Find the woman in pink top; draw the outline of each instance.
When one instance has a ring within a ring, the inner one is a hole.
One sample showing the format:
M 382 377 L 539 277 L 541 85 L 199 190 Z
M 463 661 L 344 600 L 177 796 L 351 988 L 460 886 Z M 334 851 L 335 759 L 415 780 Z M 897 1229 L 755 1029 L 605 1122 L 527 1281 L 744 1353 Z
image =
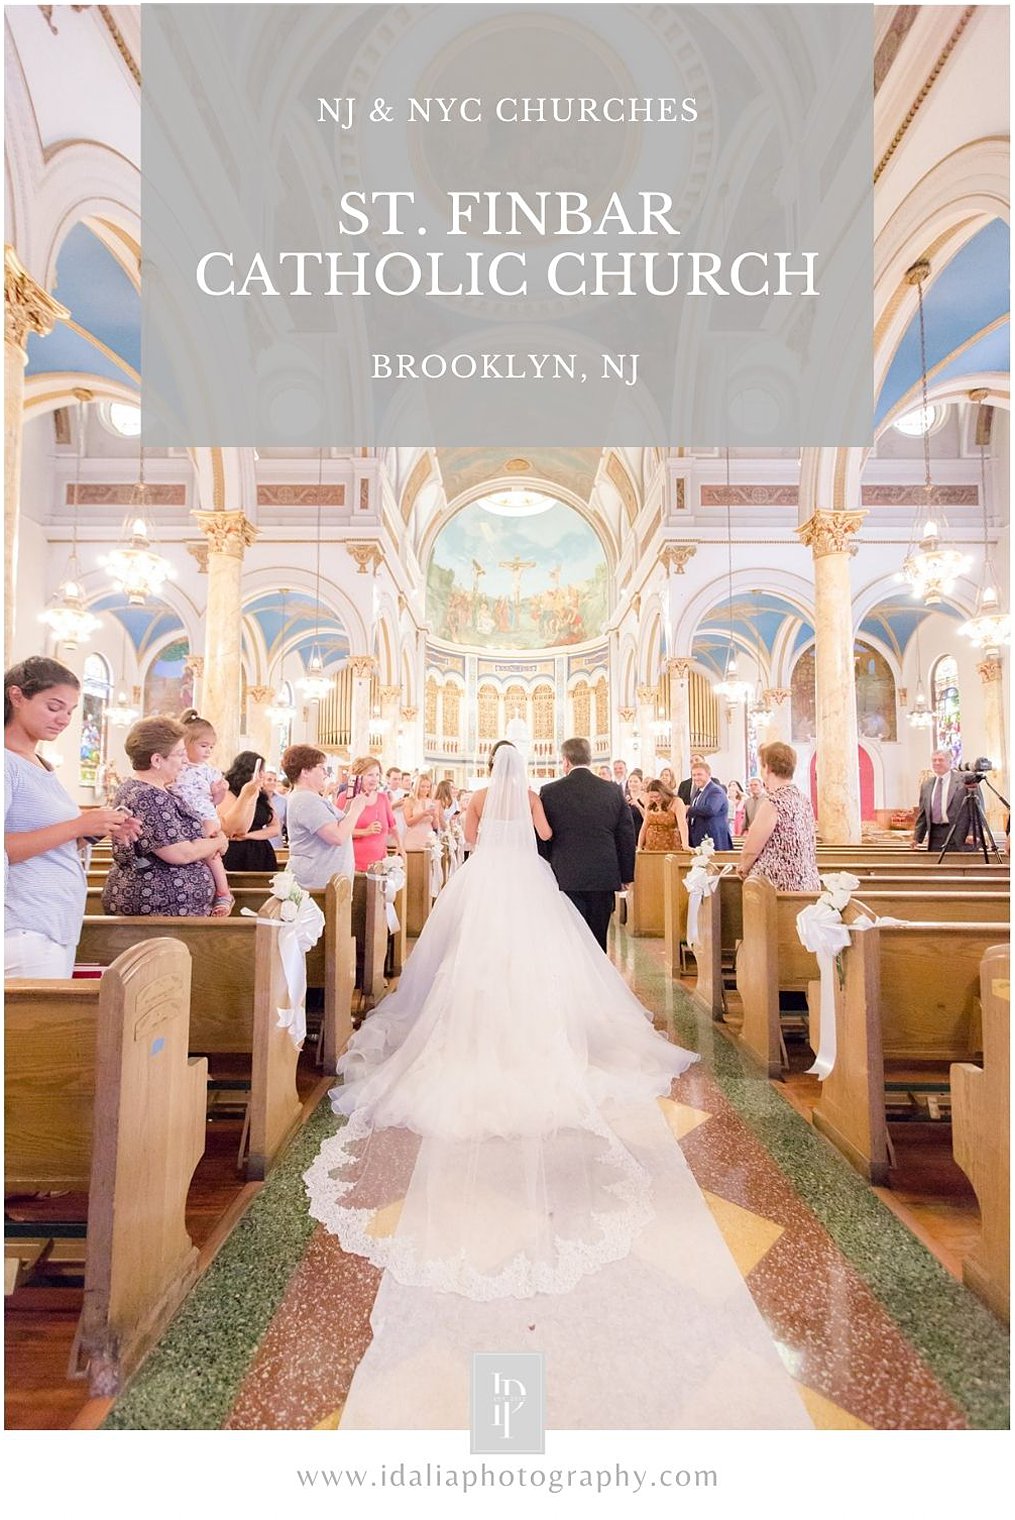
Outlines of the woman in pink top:
M 353 797 L 362 795 L 368 800 L 356 822 L 352 835 L 356 872 L 364 872 L 371 865 L 384 859 L 390 842 L 402 853 L 393 812 L 387 795 L 380 791 L 381 775 L 380 763 L 374 757 L 368 756 L 357 760 L 351 769 L 354 778 Z

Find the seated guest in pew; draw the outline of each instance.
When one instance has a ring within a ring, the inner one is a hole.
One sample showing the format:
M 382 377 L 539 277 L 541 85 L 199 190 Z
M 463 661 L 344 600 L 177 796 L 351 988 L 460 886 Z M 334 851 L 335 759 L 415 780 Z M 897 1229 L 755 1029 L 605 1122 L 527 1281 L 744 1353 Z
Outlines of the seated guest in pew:
M 281 834 L 281 827 L 267 790 L 263 757 L 252 751 L 244 751 L 237 754 L 225 776 L 229 791 L 237 800 L 241 797 L 244 787 L 256 778 L 260 784 L 255 796 L 253 812 L 249 828 L 241 833 L 232 835 L 224 859 L 226 870 L 236 872 L 273 872 L 276 868 L 275 841 Z
M 119 807 L 101 807 L 82 812 L 70 798 L 50 764 L 36 752 L 40 742 L 56 739 L 66 728 L 79 699 L 79 680 L 68 668 L 49 658 L 30 657 L 4 673 L 5 757 L 5 976 L 34 979 L 69 979 L 86 905 L 86 875 L 79 845 L 107 834 L 128 843 L 140 833 L 140 824 Z
M 733 849 L 728 820 L 728 800 L 725 789 L 712 778 L 710 766 L 702 760 L 692 765 L 691 777 L 692 789 L 687 809 L 687 830 L 690 848 L 695 849 L 709 836 L 712 840 L 717 851 L 727 851 Z
M 103 889 L 102 904 L 109 915 L 201 917 L 213 915 L 216 886 L 208 861 L 226 850 L 227 840 L 222 832 L 206 837 L 202 820 L 170 791 L 186 761 L 184 725 L 166 716 L 142 719 L 129 730 L 124 746 L 134 774 L 120 785 L 115 803 L 141 822 L 140 834 L 131 842 L 113 839 L 113 863 Z M 214 909 L 214 916 L 228 915 L 227 904 Z
M 661 780 L 650 780 L 645 787 L 644 798 L 645 809 L 644 817 L 637 839 L 637 849 L 650 852 L 670 852 L 688 847 L 686 821 L 687 808 Z
M 967 842 L 970 826 L 965 786 L 959 773 L 953 769 L 951 751 L 939 748 L 931 756 L 932 775 L 921 786 L 911 849 L 926 848 L 930 853 L 941 852 L 951 835 L 950 851 L 967 851 L 975 847 Z
M 737 870 L 742 879 L 751 876 L 765 877 L 779 891 L 819 891 L 820 885 L 816 852 L 816 828 L 810 801 L 794 784 L 797 755 L 790 745 L 780 742 L 760 746 L 759 757 L 765 794 L 745 838 Z
M 363 798 L 363 806 L 355 822 L 352 837 L 356 872 L 363 872 L 386 857 L 389 844 L 404 856 L 395 816 L 389 797 L 381 789 L 381 764 L 371 755 L 356 760 L 352 765 L 353 787 L 353 800 Z
M 282 768 L 291 786 L 287 806 L 287 825 L 290 851 L 288 869 L 302 887 L 311 890 L 324 889 L 335 874 L 347 876 L 351 881 L 356 873 L 352 833 L 369 799 L 363 792 L 351 799 L 344 813 L 340 814 L 323 794 L 328 782 L 324 751 L 312 746 L 298 743 L 287 748 L 282 757 Z

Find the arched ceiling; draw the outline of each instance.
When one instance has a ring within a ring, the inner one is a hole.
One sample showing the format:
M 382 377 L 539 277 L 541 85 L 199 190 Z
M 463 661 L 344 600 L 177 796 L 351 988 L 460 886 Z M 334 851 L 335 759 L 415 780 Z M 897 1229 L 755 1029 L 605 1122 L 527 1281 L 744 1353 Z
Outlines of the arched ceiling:
M 66 236 L 58 256 L 55 298 L 69 309 L 73 323 L 84 331 L 79 333 L 65 321 L 58 322 L 48 336 L 29 334 L 27 375 L 60 372 L 95 373 L 120 382 L 133 378 L 131 372 L 139 373 L 141 362 L 141 298 L 124 271 L 96 234 L 81 223 Z
M 731 623 L 734 640 L 738 646 L 749 652 L 755 651 L 760 644 L 766 655 L 770 657 L 787 623 L 800 624 L 796 642 L 805 642 L 813 637 L 813 627 L 796 606 L 783 597 L 771 592 L 735 594 L 731 603 L 727 596 L 709 611 L 699 624 L 692 643 L 692 657 L 721 676 L 724 671 L 729 645 Z
M 295 654 L 306 664 L 317 644 L 326 667 L 345 661 L 351 651 L 348 636 L 343 625 L 331 610 L 322 604 L 318 607 L 313 597 L 299 590 L 289 590 L 283 599 L 282 590 L 262 594 L 244 606 L 244 617 L 256 623 L 268 653 L 269 663 L 279 657 L 284 648 L 287 656 Z
M 438 448 L 437 452 L 447 500 L 452 501 L 465 492 L 474 491 L 488 481 L 517 477 L 520 483 L 541 480 L 561 487 L 587 502 L 591 494 L 602 453 L 599 448 L 545 448 L 508 450 L 501 447 L 473 447 L 469 448 Z
M 138 659 L 142 658 L 175 634 L 184 635 L 184 627 L 177 613 L 164 603 L 152 603 L 141 607 L 128 605 L 125 596 L 114 591 L 89 604 L 89 611 L 110 617 L 119 625 L 130 640 Z

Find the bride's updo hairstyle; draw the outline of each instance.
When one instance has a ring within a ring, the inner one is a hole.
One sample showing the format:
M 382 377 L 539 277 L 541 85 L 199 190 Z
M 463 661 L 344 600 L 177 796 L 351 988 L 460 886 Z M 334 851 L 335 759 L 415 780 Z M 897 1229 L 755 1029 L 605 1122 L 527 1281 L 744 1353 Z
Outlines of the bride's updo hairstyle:
M 491 774 L 493 770 L 497 751 L 503 747 L 516 748 L 510 741 L 503 739 L 496 742 L 491 751 L 488 763 L 488 769 Z

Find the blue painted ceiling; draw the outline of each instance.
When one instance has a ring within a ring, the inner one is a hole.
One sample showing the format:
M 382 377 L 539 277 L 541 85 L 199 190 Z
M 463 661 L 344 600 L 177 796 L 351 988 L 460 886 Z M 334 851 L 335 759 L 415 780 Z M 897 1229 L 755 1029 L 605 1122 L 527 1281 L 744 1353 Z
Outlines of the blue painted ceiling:
M 997 218 L 981 229 L 940 272 L 934 274 L 924 292 L 925 325 L 928 373 L 932 373 L 945 363 L 950 377 L 973 373 L 982 368 L 1009 370 L 1008 329 L 982 338 L 955 359 L 956 352 L 991 324 L 1010 313 L 1010 232 L 1006 223 Z M 920 381 L 919 317 L 914 313 L 892 362 L 877 401 L 875 416 L 877 423 Z M 990 358 L 990 363 L 974 362 L 975 349 L 986 343 L 978 359 Z
M 313 597 L 301 591 L 293 590 L 285 596 L 283 620 L 283 598 L 281 592 L 265 593 L 247 604 L 243 614 L 257 623 L 271 659 L 276 658 L 284 646 L 288 655 L 296 652 L 305 664 L 312 654 L 316 636 L 325 665 L 330 666 L 346 659 L 350 651 L 348 636 L 340 620 L 323 604 L 319 611 L 319 634 L 315 635 L 316 604 Z
M 66 237 L 57 259 L 57 279 L 53 295 L 69 310 L 74 321 L 96 337 L 136 371 L 141 371 L 140 297 L 127 275 L 94 233 L 80 223 Z M 27 374 L 69 370 L 95 373 L 123 382 L 132 380 L 128 373 L 93 344 L 70 329 L 65 323 L 59 321 L 48 336 L 29 335 Z
M 98 614 L 110 615 L 124 630 L 139 658 L 145 655 L 174 634 L 183 633 L 183 625 L 174 610 L 162 603 L 153 603 L 140 607 L 129 607 L 121 593 L 112 592 L 90 604 L 90 610 Z

